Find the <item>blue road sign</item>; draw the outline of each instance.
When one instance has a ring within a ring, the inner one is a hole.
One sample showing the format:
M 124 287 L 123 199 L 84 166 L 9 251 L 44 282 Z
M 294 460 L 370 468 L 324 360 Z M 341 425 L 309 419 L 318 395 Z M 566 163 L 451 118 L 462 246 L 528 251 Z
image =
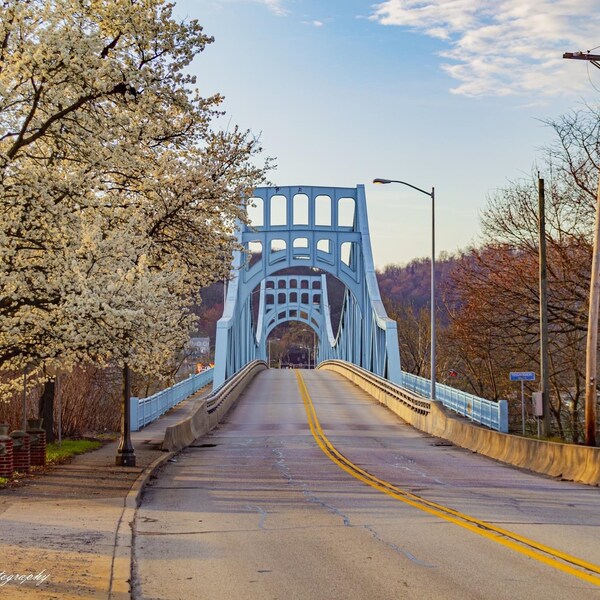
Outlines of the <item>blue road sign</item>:
M 510 372 L 510 381 L 535 381 L 535 372 Z

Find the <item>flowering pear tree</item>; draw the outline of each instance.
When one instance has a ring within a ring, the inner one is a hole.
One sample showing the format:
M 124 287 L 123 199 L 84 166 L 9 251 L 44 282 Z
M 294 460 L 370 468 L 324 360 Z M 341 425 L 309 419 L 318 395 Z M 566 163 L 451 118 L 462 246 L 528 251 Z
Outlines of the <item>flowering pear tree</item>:
M 172 17 L 172 5 L 162 0 L 5 0 L 0 3 L 0 365 L 0 392 L 8 394 L 24 368 L 39 376 L 84 361 L 130 363 L 136 370 L 152 372 L 184 342 L 193 319 L 186 309 L 200 288 L 226 276 L 236 219 L 243 218 L 242 196 L 263 180 L 269 164 L 254 161 L 260 150 L 256 139 L 242 130 L 218 131 L 214 124 L 221 100 L 219 96 L 204 98 L 194 89 L 195 81 L 185 70 L 211 40 L 196 21 L 179 23 Z

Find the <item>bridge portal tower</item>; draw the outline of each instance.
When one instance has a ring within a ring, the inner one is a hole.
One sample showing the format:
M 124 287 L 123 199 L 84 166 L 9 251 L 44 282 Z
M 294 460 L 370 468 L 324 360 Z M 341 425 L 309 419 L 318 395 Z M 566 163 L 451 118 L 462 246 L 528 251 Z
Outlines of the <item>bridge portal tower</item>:
M 240 224 L 237 238 L 244 251 L 235 251 L 223 316 L 217 324 L 214 382 L 215 389 L 250 361 L 267 357 L 267 338 L 276 326 L 287 321 L 300 321 L 315 331 L 318 341 L 317 362 L 329 359 L 342 359 L 358 365 L 397 384 L 402 383 L 396 322 L 388 318 L 381 300 L 372 256 L 364 185 L 353 188 L 299 186 L 257 188 L 248 202 L 249 212 L 253 217 L 252 225 Z M 337 330 L 333 331 L 327 285 L 327 277 L 336 277 L 345 287 L 343 309 Z M 305 267 L 301 275 L 289 274 L 286 270 L 295 267 Z

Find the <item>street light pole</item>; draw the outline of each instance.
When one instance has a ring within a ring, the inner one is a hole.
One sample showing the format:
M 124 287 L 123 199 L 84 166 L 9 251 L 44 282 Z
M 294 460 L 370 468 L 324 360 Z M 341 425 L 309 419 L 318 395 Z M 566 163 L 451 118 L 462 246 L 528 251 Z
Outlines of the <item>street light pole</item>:
M 277 342 L 281 341 L 280 338 L 273 338 L 275 339 L 270 340 L 272 339 L 267 340 L 268 348 L 268 363 L 270 369 L 271 367 L 271 344 L 273 341 Z
M 117 452 L 116 461 L 116 466 L 123 466 L 136 467 L 136 458 L 134 448 L 131 439 L 131 375 L 129 366 L 126 362 L 123 369 L 123 390 L 121 424 L 121 435 Z
M 436 323 L 435 288 L 435 191 L 433 187 L 430 195 L 432 203 L 432 231 L 431 240 L 432 244 L 431 259 L 431 288 L 430 292 L 431 296 L 431 312 L 430 316 L 431 322 L 431 349 L 430 353 L 431 367 L 431 399 L 436 400 Z
M 313 369 L 317 368 L 316 367 L 316 333 L 314 329 L 308 329 L 304 328 L 299 331 L 304 332 L 308 332 L 308 333 L 312 332 L 313 336 L 312 357 L 313 363 Z M 308 347 L 308 368 L 310 369 L 311 366 L 310 357 L 311 356 L 310 347 Z
M 431 386 L 430 399 L 436 400 L 436 321 L 435 288 L 435 188 L 431 187 L 431 193 L 424 190 L 404 181 L 377 178 L 373 180 L 373 184 L 383 184 L 396 183 L 404 185 L 422 193 L 430 197 L 432 210 L 431 233 L 431 288 L 430 292 L 431 296 L 430 302 L 431 306 L 430 310 L 431 324 L 431 338 L 430 342 L 431 348 L 430 352 L 431 368 Z

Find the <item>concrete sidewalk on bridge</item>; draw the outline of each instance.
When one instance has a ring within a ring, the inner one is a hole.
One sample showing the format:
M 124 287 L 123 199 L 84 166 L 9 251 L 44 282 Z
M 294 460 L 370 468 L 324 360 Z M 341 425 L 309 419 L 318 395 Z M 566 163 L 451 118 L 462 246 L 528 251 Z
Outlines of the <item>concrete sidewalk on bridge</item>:
M 24 479 L 24 484 L 0 490 L 0 595 L 16 600 L 27 599 L 62 600 L 97 598 L 117 600 L 129 598 L 129 582 L 131 571 L 132 523 L 143 486 L 157 468 L 175 454 L 160 449 L 166 428 L 188 417 L 211 390 L 204 388 L 140 431 L 131 434 L 136 456 L 136 467 L 117 467 L 115 463 L 118 441 L 114 441 L 95 451 L 78 456 L 70 463 L 47 468 L 45 472 Z

